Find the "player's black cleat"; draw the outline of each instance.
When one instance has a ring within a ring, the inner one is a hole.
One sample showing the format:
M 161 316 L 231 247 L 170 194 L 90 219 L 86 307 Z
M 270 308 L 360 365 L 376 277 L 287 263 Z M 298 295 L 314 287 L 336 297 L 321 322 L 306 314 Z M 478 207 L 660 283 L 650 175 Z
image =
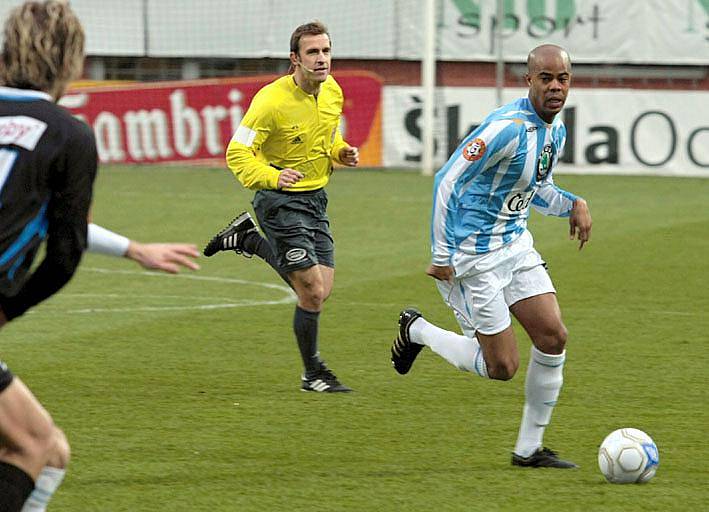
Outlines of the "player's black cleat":
M 514 453 L 512 455 L 512 465 L 524 467 L 537 467 L 556 468 L 569 469 L 578 468 L 578 465 L 570 461 L 563 460 L 559 458 L 556 452 L 548 448 L 544 447 L 545 448 L 540 448 L 528 457 L 522 457 Z
M 208 257 L 213 255 L 220 251 L 226 251 L 231 250 L 250 258 L 252 254 L 244 250 L 243 244 L 245 238 L 248 233 L 258 231 L 249 212 L 242 212 L 225 228 L 212 238 L 203 250 L 203 254 Z
M 400 313 L 398 322 L 399 326 L 399 335 L 394 341 L 391 350 L 391 362 L 397 372 L 403 375 L 408 373 L 414 361 L 424 346 L 410 341 L 409 330 L 412 323 L 417 319 L 422 317 L 422 314 L 417 310 L 413 308 L 409 308 L 404 310 Z
M 340 383 L 334 373 L 322 362 L 319 371 L 311 376 L 303 376 L 301 389 L 302 391 L 319 392 L 331 393 L 342 392 L 350 392 L 354 390 Z

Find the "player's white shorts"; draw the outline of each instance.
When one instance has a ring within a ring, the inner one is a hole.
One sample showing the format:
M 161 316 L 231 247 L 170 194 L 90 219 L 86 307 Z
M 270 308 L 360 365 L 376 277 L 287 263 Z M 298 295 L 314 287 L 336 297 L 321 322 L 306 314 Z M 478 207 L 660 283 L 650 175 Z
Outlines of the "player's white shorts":
M 520 300 L 534 296 L 556 291 L 546 270 L 540 254 L 534 249 L 532 234 L 526 230 L 521 236 L 511 243 L 498 249 L 482 255 L 456 254 L 452 260 L 455 276 L 452 283 L 437 280 L 438 289 L 447 305 L 452 308 L 465 335 L 472 337 L 477 332 L 488 335 L 496 334 L 507 328 L 511 323 L 509 307 Z

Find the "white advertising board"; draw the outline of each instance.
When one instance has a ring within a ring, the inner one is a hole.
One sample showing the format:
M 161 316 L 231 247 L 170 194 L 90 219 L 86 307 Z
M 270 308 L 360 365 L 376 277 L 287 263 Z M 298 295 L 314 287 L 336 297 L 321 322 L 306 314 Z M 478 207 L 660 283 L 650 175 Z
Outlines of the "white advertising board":
M 577 89 L 571 92 L 561 116 L 567 127 L 567 143 L 559 170 L 565 172 L 701 176 L 709 178 L 709 92 L 631 90 L 627 89 Z M 420 87 L 384 87 L 383 100 L 383 165 L 389 167 L 417 167 L 420 161 L 421 147 L 421 124 Z M 444 163 L 459 141 L 495 107 L 495 90 L 491 88 L 444 87 L 436 90 L 436 165 Z M 527 91 L 521 88 L 505 90 L 504 102 L 526 95 Z
M 513 0 L 504 2 L 505 8 L 502 20 L 503 52 L 506 61 L 520 62 L 525 60 L 529 50 L 543 43 L 554 43 L 566 47 L 575 63 L 596 63 L 675 64 L 696 65 L 709 63 L 709 2 L 705 0 Z M 443 0 L 439 2 L 438 43 L 440 60 L 495 60 L 496 54 L 494 32 L 497 25 L 496 0 Z M 399 20 L 399 58 L 420 58 L 423 39 L 420 28 L 422 24 L 420 9 L 412 11 L 412 19 Z

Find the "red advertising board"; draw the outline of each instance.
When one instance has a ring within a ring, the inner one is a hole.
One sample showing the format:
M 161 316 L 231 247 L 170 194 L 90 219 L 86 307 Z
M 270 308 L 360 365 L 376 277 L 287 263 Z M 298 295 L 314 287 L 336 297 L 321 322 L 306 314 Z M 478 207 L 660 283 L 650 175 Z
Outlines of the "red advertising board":
M 223 162 L 226 147 L 256 92 L 262 87 L 277 77 L 272 76 L 259 77 L 132 84 L 73 88 L 59 102 L 91 126 L 96 136 L 100 161 L 107 163 Z M 342 125 L 344 138 L 352 145 L 360 147 L 361 165 L 378 167 L 381 163 L 381 125 L 380 104 L 382 87 L 380 79 L 371 73 L 355 71 L 342 71 L 335 75 L 345 94 Z

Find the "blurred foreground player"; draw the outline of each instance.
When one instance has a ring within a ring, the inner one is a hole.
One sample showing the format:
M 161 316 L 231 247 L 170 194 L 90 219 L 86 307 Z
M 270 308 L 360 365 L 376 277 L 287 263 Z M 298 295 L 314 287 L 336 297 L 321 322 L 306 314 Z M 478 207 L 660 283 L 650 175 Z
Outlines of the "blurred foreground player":
M 84 35 L 79 22 L 64 2 L 43 2 L 28 2 L 11 12 L 6 23 L 0 75 L 0 242 L 0 326 L 56 292 L 72 277 L 86 244 L 94 252 L 126 257 L 148 268 L 174 273 L 182 266 L 193 269 L 199 268 L 190 258 L 198 256 L 196 247 L 189 244 L 141 244 L 93 224 L 86 228 L 97 161 L 95 143 L 90 129 L 55 104 L 71 79 L 78 76 L 82 67 Z M 42 512 L 63 478 L 69 458 L 69 446 L 64 435 L 25 385 L 0 361 L 0 511 Z M 41 243 L 47 239 L 46 257 L 30 276 L 29 270 Z
M 71 80 L 79 76 L 83 65 L 84 33 L 79 21 L 65 3 L 56 1 L 26 3 L 14 9 L 6 20 L 0 70 L 0 236 L 0 327 L 56 292 L 72 277 L 86 246 L 87 222 L 97 164 L 97 154 L 93 135 L 89 127 L 55 104 Z M 19 512 L 35 486 L 35 480 L 53 478 L 51 469 L 65 467 L 69 457 L 69 446 L 63 432 L 54 425 L 51 417 L 20 379 L 14 376 L 4 363 L 0 363 L 0 512 Z M 39 266 L 30 275 L 30 267 L 44 238 L 47 252 Z

